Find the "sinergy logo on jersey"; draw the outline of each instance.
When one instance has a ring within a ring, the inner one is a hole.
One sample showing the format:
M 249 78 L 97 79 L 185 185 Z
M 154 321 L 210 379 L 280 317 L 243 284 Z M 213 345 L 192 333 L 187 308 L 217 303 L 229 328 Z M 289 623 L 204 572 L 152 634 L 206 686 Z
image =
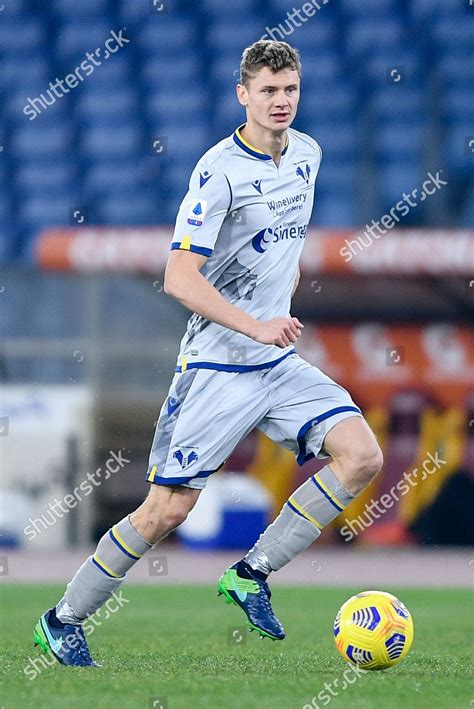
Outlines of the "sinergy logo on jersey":
M 305 239 L 308 224 L 305 225 L 282 225 L 273 229 L 268 227 L 261 230 L 252 238 L 252 246 L 257 252 L 262 253 L 267 249 L 269 244 L 291 239 Z

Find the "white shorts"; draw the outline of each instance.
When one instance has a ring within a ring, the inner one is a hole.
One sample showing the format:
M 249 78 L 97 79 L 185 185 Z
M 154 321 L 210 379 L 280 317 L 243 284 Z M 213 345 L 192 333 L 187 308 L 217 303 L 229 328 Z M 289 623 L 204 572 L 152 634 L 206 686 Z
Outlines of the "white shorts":
M 296 354 L 291 354 L 276 365 L 268 368 L 237 373 L 206 369 L 191 369 L 175 374 L 167 398 L 162 407 L 157 425 L 150 455 L 147 481 L 167 486 L 178 484 L 197 489 L 204 489 L 208 476 L 220 468 L 242 439 L 256 427 L 278 444 L 294 452 L 300 466 L 312 457 L 327 458 L 323 445 L 326 434 L 342 419 L 363 415 L 344 388 Z

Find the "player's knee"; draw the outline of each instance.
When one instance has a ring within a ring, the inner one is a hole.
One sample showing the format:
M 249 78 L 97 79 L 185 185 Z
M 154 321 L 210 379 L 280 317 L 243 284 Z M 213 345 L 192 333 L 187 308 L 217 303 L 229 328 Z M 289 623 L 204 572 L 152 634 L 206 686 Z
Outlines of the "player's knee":
M 360 482 L 361 486 L 364 487 L 371 482 L 381 469 L 383 464 L 383 454 L 378 444 L 374 443 L 374 445 L 367 449 L 359 453 L 356 459 L 355 464 L 356 469 L 355 474 L 356 479 Z
M 346 485 L 352 494 L 357 494 L 372 481 L 382 468 L 383 462 L 383 455 L 379 445 L 375 442 L 371 445 L 355 451 L 345 463 L 345 476 L 347 481 Z
M 364 457 L 362 466 L 365 473 L 370 482 L 380 471 L 383 465 L 383 454 L 378 444 L 375 444 L 372 450 Z

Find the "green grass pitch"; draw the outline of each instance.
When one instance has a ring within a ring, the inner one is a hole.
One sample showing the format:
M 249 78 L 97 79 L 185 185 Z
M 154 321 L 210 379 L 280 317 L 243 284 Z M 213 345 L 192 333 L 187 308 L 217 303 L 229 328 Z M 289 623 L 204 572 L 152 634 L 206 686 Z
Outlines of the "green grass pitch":
M 415 636 L 411 652 L 405 662 L 389 670 L 350 677 L 351 683 L 343 690 L 343 674 L 347 667 L 336 651 L 332 636 L 332 620 L 341 603 L 361 588 L 274 588 L 274 606 L 288 633 L 284 642 L 260 640 L 256 633 L 240 634 L 245 624 L 242 611 L 219 600 L 213 587 L 124 587 L 123 597 L 129 601 L 88 637 L 93 656 L 104 665 L 100 668 L 67 668 L 57 665 L 47 668 L 31 681 L 23 672 L 29 658 L 41 656 L 32 645 L 32 630 L 39 614 L 61 595 L 63 586 L 0 586 L 1 624 L 1 673 L 0 706 L 10 709 L 76 708 L 187 709 L 241 709 L 291 709 L 328 706 L 334 708 L 393 709 L 401 707 L 454 708 L 473 706 L 474 689 L 469 683 L 472 655 L 472 598 L 470 590 L 387 589 L 400 597 L 414 614 Z M 327 682 L 332 690 L 317 698 Z

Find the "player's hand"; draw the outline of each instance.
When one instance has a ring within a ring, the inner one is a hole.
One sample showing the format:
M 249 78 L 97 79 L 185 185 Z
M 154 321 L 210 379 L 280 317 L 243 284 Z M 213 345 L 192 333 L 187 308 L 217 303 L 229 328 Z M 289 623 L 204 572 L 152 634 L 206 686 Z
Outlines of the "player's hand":
M 256 332 L 252 337 L 255 341 L 263 344 L 274 345 L 283 348 L 295 342 L 300 335 L 301 331 L 304 326 L 296 317 L 278 317 L 268 321 L 257 321 L 257 327 Z

